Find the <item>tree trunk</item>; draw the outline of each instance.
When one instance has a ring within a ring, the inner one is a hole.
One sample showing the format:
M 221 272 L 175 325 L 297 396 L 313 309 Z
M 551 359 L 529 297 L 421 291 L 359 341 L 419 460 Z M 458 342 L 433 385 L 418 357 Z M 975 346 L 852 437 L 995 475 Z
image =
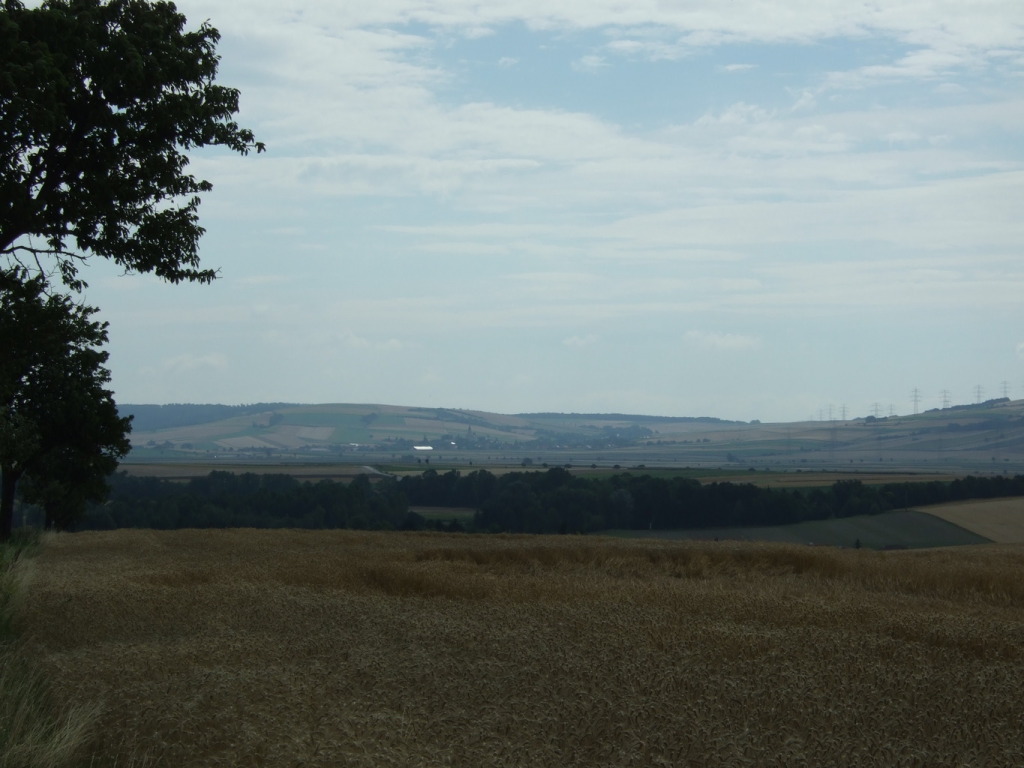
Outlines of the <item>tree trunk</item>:
M 12 537 L 13 529 L 15 494 L 17 483 L 22 473 L 9 467 L 3 467 L 0 473 L 0 543 L 9 541 Z

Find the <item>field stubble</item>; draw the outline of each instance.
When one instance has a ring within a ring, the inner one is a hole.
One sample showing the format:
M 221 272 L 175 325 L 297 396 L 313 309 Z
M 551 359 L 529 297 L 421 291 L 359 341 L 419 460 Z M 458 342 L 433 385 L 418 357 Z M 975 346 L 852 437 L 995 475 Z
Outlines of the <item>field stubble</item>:
M 1020 580 L 1024 548 L 1002 547 L 887 553 L 776 545 L 612 540 L 584 538 L 272 531 L 119 531 L 58 536 L 34 560 L 35 582 L 20 619 L 57 694 L 73 706 L 103 708 L 94 725 L 92 765 L 215 766 L 812 766 L 1010 766 L 1024 763 L 1024 647 L 1024 585 Z

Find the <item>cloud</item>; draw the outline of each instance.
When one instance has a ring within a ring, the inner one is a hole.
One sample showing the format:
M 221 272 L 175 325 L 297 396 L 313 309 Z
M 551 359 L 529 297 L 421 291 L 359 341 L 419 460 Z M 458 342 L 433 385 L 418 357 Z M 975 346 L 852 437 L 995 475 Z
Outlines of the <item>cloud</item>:
M 717 0 L 672 0 L 626 3 L 616 0 L 552 3 L 548 0 L 508 0 L 504 2 L 481 3 L 476 0 L 447 0 L 435 3 L 406 0 L 373 3 L 341 4 L 326 2 L 304 4 L 299 14 L 290 5 L 268 0 L 246 0 L 247 13 L 232 18 L 232 23 L 257 26 L 260 20 L 272 15 L 277 22 L 316 26 L 407 24 L 419 23 L 441 27 L 485 28 L 517 21 L 527 21 L 533 29 L 590 29 L 608 27 L 641 30 L 663 27 L 685 32 L 709 32 L 732 35 L 747 40 L 799 40 L 882 31 L 903 35 L 922 43 L 950 34 L 949 29 L 976 44 L 1007 45 L 1018 37 L 1023 14 L 1016 0 L 992 0 L 983 4 L 919 2 L 850 4 L 844 0 L 824 0 L 796 5 L 786 0 L 733 0 L 725 5 Z M 192 17 L 208 18 L 223 25 L 224 5 L 216 0 L 181 0 L 176 4 Z
M 578 72 L 595 72 L 607 66 L 607 62 L 603 57 L 592 54 L 587 54 L 572 62 L 572 68 Z
M 151 376 L 177 376 L 199 372 L 222 372 L 228 370 L 228 362 L 226 356 L 220 353 L 210 353 L 203 355 L 185 354 L 163 359 L 160 363 L 158 368 L 148 368 L 143 372 Z
M 606 24 L 630 39 L 610 41 L 604 51 L 619 50 L 677 38 L 679 28 L 722 30 L 768 40 L 767 18 L 756 21 L 697 2 L 692 11 L 678 4 L 652 11 L 650 21 L 631 25 L 630 15 L 605 2 L 588 9 L 565 7 L 554 12 L 535 3 L 502 4 L 490 9 L 452 1 L 432 10 L 397 1 L 370 12 L 315 7 L 302 15 L 301 31 L 315 39 L 311 44 L 296 31 L 277 32 L 300 62 L 313 57 L 306 49 L 319 47 L 320 66 L 303 63 L 300 72 L 289 54 L 276 78 L 293 80 L 299 87 L 243 90 L 246 104 L 268 94 L 278 101 L 269 122 L 280 127 L 269 143 L 280 159 L 258 158 L 269 188 L 309 188 L 321 194 L 403 196 L 422 193 L 455 199 L 481 210 L 515 210 L 530 200 L 564 200 L 567 207 L 588 197 L 670 199 L 662 193 L 681 177 L 698 181 L 687 186 L 699 189 L 702 166 L 713 176 L 723 155 L 731 161 L 751 156 L 843 155 L 859 148 L 839 118 L 787 124 L 775 109 L 748 101 L 709 110 L 693 125 L 705 134 L 684 134 L 676 146 L 622 130 L 617 124 L 579 111 L 534 109 L 493 102 L 443 104 L 436 95 L 451 85 L 452 73 L 447 70 L 429 33 L 412 34 L 384 29 L 350 29 L 353 24 L 420 21 L 476 29 L 522 20 L 578 29 Z M 859 9 L 839 13 L 828 2 L 811 25 L 821 34 L 840 31 L 861 36 L 876 28 L 898 36 L 911 35 L 910 19 Z M 586 72 L 607 65 L 605 57 L 591 53 L 575 60 Z M 895 63 L 934 68 L 941 57 L 929 59 L 907 55 Z M 917 30 L 917 44 L 952 45 L 944 38 Z M 798 105 L 809 112 L 817 96 L 805 89 Z M 322 97 L 312 100 L 303 94 L 322 85 Z M 297 159 L 285 150 L 292 145 L 305 147 Z M 760 169 L 748 166 L 737 170 L 760 178 Z M 509 179 L 511 174 L 533 172 L 533 179 Z M 341 38 L 315 42 L 336 29 Z M 311 143 L 326 142 L 327 152 L 314 150 Z M 818 176 L 826 179 L 832 169 L 819 166 Z M 936 27 L 930 20 L 919 20 L 921 29 Z M 409 131 L 409 115 L 415 115 L 416 131 Z M 730 63 L 725 69 L 758 65 Z M 331 54 L 341 42 L 341 59 Z M 268 13 L 273 5 L 253 4 Z M 713 152 L 700 152 L 709 141 Z M 1020 13 L 1008 14 L 1010 24 Z
M 991 348 L 1014 349 L 1024 280 L 1016 259 L 1024 228 L 1018 209 L 1024 184 L 1019 77 L 1024 41 L 1024 2 L 999 0 L 983 3 L 792 3 L 779 0 L 600 0 L 559 3 L 536 0 L 282 4 L 273 0 L 240 0 L 237 13 L 216 0 L 179 0 L 193 27 L 205 17 L 221 30 L 222 84 L 242 89 L 240 122 L 269 144 L 269 153 L 241 160 L 227 152 L 196 152 L 190 169 L 216 185 L 202 203 L 203 259 L 225 276 L 203 294 L 113 276 L 90 281 L 111 324 L 113 362 L 165 378 L 170 400 L 194 397 L 167 371 L 195 371 L 188 384 L 215 386 L 227 397 L 259 387 L 270 400 L 362 378 L 364 393 L 386 385 L 393 400 L 420 400 L 422 392 L 402 395 L 400 365 L 420 354 L 445 354 L 446 393 L 474 379 L 476 369 L 496 368 L 546 339 L 544 373 L 584 402 L 597 396 L 580 369 L 590 356 L 568 352 L 599 345 L 603 354 L 642 357 L 662 363 L 679 343 L 721 352 L 730 366 L 755 357 L 759 336 L 690 328 L 755 328 L 767 338 L 782 338 L 770 321 L 784 317 L 802 330 L 870 307 L 871 318 L 900 327 L 899 312 L 913 311 L 933 322 L 954 312 L 975 316 L 961 334 L 988 334 L 980 319 L 1010 336 Z M 641 400 L 678 413 L 679 394 L 644 374 L 636 390 L 611 384 L 603 407 L 620 411 Z M 231 353 L 231 361 L 195 351 L 195 338 Z M 471 354 L 459 342 L 476 332 L 490 336 Z M 815 366 L 833 371 L 844 360 L 841 350 Z M 538 385 L 532 401 L 540 407 L 552 389 Z M 317 375 L 294 376 L 316 359 Z
M 241 276 L 234 281 L 238 284 L 245 286 L 261 286 L 286 284 L 295 281 L 294 275 L 288 274 L 253 274 L 249 275 Z
M 738 102 L 715 114 L 707 113 L 699 118 L 694 125 L 700 127 L 723 126 L 742 126 L 766 122 L 774 116 L 773 112 L 758 106 L 742 102 Z
M 902 130 L 904 131 L 897 130 L 884 135 L 884 139 L 888 142 L 890 146 L 897 144 L 912 144 L 921 141 L 923 137 L 915 131 Z
M 471 26 L 463 29 L 462 34 L 465 38 L 475 40 L 492 36 L 496 33 L 491 27 L 479 26 Z
M 687 341 L 703 348 L 721 351 L 741 351 L 748 350 L 758 347 L 761 343 L 758 337 L 748 335 L 691 330 L 687 332 L 685 337 Z
M 631 59 L 644 59 L 655 62 L 664 61 L 676 61 L 694 54 L 694 46 L 681 41 L 661 39 L 657 33 L 645 39 L 625 38 L 610 41 L 605 47 L 609 53 Z
M 563 339 L 562 344 L 567 347 L 577 349 L 591 346 L 597 343 L 600 338 L 594 334 L 588 334 L 584 336 L 576 335 Z
M 391 352 L 400 351 L 404 349 L 405 345 L 399 340 L 395 338 L 389 338 L 385 340 L 374 340 L 356 334 L 350 331 L 345 331 L 335 337 L 334 343 L 338 343 L 350 350 L 373 350 Z

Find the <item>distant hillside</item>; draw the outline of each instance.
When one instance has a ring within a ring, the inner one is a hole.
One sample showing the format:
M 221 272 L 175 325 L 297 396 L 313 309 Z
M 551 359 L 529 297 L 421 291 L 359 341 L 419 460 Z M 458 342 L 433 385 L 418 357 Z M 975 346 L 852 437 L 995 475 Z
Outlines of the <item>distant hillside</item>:
M 168 404 L 164 405 L 142 404 L 131 404 L 118 407 L 121 415 L 133 415 L 133 432 L 150 432 L 158 430 L 202 424 L 230 418 L 234 416 L 261 412 L 289 406 L 284 403 L 261 403 L 252 405 L 193 404 Z
M 785 423 L 733 422 L 710 417 L 668 417 L 622 414 L 527 413 L 510 415 L 460 409 L 364 404 L 301 405 L 281 403 L 242 405 L 124 405 L 121 411 L 135 415 L 132 460 L 271 458 L 376 462 L 424 461 L 428 458 L 454 466 L 505 462 L 614 466 L 673 466 L 778 469 L 1016 473 L 1024 471 L 1024 401 L 1001 399 L 970 406 L 960 406 L 908 416 Z
M 517 415 L 525 419 L 532 419 L 543 420 L 547 419 L 562 420 L 624 420 L 634 422 L 682 423 L 734 424 L 747 423 L 725 420 L 714 417 L 678 417 L 643 415 L 614 413 L 606 414 L 592 413 L 586 414 L 572 413 L 541 412 L 537 413 L 522 413 Z

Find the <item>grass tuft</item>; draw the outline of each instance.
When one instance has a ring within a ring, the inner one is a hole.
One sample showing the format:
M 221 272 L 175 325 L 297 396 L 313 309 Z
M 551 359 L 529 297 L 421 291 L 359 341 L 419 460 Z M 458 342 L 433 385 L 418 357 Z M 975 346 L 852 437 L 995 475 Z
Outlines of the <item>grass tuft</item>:
M 2 653 L 2 668 L 0 672 L 0 768 L 59 768 L 63 766 L 75 766 L 88 739 L 96 714 L 95 708 L 89 706 L 68 708 L 62 711 L 53 704 L 46 681 L 21 650 L 6 648 Z

